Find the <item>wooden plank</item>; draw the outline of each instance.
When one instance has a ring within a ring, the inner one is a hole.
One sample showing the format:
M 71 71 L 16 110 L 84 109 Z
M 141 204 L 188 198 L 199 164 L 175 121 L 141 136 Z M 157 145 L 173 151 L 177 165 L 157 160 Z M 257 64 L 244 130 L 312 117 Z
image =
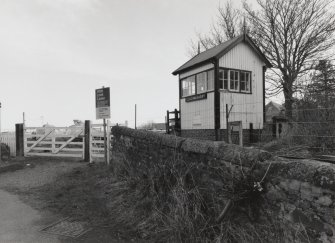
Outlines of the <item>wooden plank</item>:
M 42 130 L 43 129 L 47 130 L 45 129 L 63 129 L 70 130 L 74 128 L 75 127 L 25 127 L 25 130 L 29 130 L 40 129 Z M 76 126 L 75 128 L 77 128 Z
M 42 147 L 35 147 L 30 150 L 30 151 L 35 150 L 40 151 L 49 150 L 47 151 L 52 151 L 52 148 L 48 147 L 50 148 Z
M 54 131 L 54 130 L 51 129 L 50 131 L 43 136 L 38 139 L 32 146 L 28 147 L 26 152 L 28 153 L 32 148 L 33 148 L 46 137 Z
M 92 153 L 91 156 L 94 157 L 100 158 L 104 158 L 104 154 L 98 154 Z
M 52 137 L 59 138 L 70 138 L 76 134 L 53 134 Z M 25 138 L 38 138 L 44 136 L 44 134 L 25 134 Z
M 67 151 L 78 152 L 82 152 L 83 150 L 83 148 L 63 148 L 62 151 Z
M 82 156 L 82 154 L 81 153 L 75 154 L 60 154 L 44 153 L 34 153 L 30 152 L 25 155 L 27 156 L 35 156 L 40 157 L 38 156 L 45 157 L 66 157 L 81 158 Z
M 48 145 L 52 145 L 54 143 L 51 141 L 42 141 L 38 144 Z M 57 145 L 61 145 L 67 143 L 64 141 L 55 141 L 54 144 Z M 83 145 L 83 142 L 71 142 L 70 145 Z M 27 141 L 27 144 L 33 144 L 37 141 Z
M 102 140 L 103 141 L 99 140 L 94 140 L 93 139 L 92 144 L 104 144 L 104 141 Z
M 90 150 L 92 151 L 102 151 L 103 153 L 104 149 L 105 148 L 101 148 L 95 147 Z

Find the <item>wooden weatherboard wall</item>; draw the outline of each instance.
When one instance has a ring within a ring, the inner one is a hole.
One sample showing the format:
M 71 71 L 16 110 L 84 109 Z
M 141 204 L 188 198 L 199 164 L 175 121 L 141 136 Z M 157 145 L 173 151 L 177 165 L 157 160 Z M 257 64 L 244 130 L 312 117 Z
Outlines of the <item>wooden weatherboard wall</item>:
M 214 129 L 214 92 L 207 92 L 206 98 L 195 100 L 191 102 L 187 101 L 186 98 L 180 98 L 180 103 L 181 125 L 181 129 Z M 180 80 L 189 76 L 214 68 L 214 64 L 207 64 L 196 68 L 195 68 L 187 72 L 180 74 L 179 79 Z
M 250 71 L 251 73 L 251 94 L 241 93 L 237 93 L 221 90 L 220 93 L 220 125 L 221 129 L 226 129 L 226 104 L 228 104 L 229 108 L 233 105 L 233 107 L 229 116 L 229 122 L 234 121 L 242 121 L 243 129 L 249 129 L 250 123 L 252 123 L 255 129 L 263 129 L 263 67 L 266 64 L 253 52 L 251 48 L 244 43 L 240 43 L 219 59 L 219 67 L 222 68 Z

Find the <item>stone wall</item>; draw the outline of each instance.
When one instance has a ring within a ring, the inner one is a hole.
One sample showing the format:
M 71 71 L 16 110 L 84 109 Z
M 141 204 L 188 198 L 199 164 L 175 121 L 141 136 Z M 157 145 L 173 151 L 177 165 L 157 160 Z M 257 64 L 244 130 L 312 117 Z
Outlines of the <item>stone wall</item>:
M 264 176 L 267 170 L 266 177 L 265 193 L 262 195 L 268 206 L 266 210 L 271 210 L 273 216 L 294 227 L 302 227 L 319 242 L 335 242 L 335 206 L 334 202 L 335 196 L 335 165 L 316 161 L 306 160 L 291 160 L 273 157 L 268 152 L 245 148 L 220 142 L 199 140 L 138 130 L 135 130 L 123 127 L 114 127 L 112 131 L 114 138 L 112 161 L 112 167 L 125 160 L 132 161 L 140 168 L 142 163 L 151 164 L 160 161 L 167 161 L 175 159 L 177 157 L 186 162 L 196 162 L 200 164 L 207 165 L 218 163 L 223 163 L 235 167 L 237 171 L 242 168 L 247 170 L 258 161 L 259 168 L 254 172 Z

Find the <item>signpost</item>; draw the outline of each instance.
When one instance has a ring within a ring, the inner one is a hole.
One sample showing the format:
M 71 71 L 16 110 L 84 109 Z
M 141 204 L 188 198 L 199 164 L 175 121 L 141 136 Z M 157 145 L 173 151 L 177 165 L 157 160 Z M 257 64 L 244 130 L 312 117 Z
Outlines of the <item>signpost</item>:
M 100 89 L 96 89 L 95 93 L 96 101 L 96 119 L 103 119 L 104 135 L 104 153 L 105 161 L 109 166 L 108 152 L 109 154 L 109 146 L 107 146 L 107 140 L 106 123 L 106 119 L 110 119 L 110 89 L 108 86 L 107 88 L 103 87 Z

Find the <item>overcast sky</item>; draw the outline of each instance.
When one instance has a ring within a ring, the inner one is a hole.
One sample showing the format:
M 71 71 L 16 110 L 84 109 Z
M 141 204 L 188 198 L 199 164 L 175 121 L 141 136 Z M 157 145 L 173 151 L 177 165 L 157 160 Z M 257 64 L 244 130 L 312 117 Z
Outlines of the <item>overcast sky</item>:
M 16 123 L 22 123 L 22 113 L 25 112 L 27 126 L 39 126 L 46 122 L 58 126 L 70 126 L 73 119 L 95 120 L 95 110 L 94 95 L 95 89 L 104 86 L 111 88 L 111 121 L 121 123 L 128 119 L 130 126 L 134 126 L 134 104 L 138 106 L 138 124 L 152 120 L 156 122 L 164 122 L 166 110 L 171 110 L 178 107 L 178 79 L 170 73 L 189 59 L 187 49 L 196 32 L 206 32 L 217 14 L 218 0 L 0 0 L 0 93 L 2 130 L 14 129 Z M 242 6 L 238 0 L 235 6 Z

